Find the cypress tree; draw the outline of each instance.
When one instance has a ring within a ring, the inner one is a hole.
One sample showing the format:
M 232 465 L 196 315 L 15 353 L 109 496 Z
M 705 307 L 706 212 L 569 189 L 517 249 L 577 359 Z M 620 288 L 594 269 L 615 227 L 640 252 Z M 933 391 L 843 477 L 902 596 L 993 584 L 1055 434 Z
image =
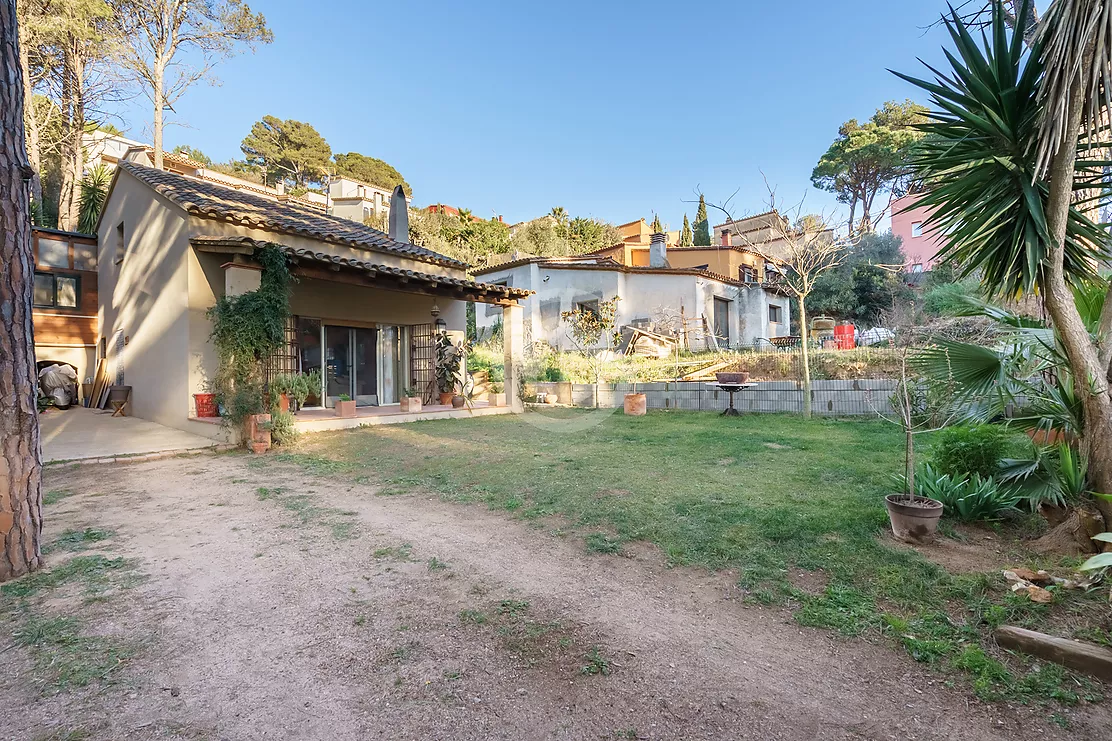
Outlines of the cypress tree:
M 711 244 L 709 224 L 704 195 L 700 194 L 699 202 L 694 229 L 694 246 L 708 246 Z
M 694 245 L 691 226 L 686 213 L 684 216 L 683 224 L 678 247 L 690 247 Z
M 654 214 L 654 219 L 651 226 L 652 233 L 660 233 L 664 231 L 658 214 Z

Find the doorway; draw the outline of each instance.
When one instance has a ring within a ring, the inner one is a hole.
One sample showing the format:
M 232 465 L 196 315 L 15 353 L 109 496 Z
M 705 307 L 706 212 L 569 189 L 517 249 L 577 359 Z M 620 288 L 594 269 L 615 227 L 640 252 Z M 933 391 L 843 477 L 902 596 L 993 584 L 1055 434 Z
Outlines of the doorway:
M 379 405 L 378 388 L 378 329 L 325 325 L 324 330 L 324 346 L 326 365 L 324 381 L 327 407 L 334 407 L 336 401 L 345 396 L 356 401 L 357 406 Z

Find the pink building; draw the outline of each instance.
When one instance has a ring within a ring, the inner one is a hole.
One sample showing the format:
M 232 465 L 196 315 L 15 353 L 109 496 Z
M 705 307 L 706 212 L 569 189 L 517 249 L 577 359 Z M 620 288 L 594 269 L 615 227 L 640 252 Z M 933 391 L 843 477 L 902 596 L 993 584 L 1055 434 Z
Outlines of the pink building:
M 908 195 L 894 201 L 892 205 L 891 226 L 893 233 L 902 239 L 902 249 L 907 261 L 906 270 L 911 273 L 930 271 L 937 260 L 938 252 L 944 247 L 944 239 L 935 229 L 924 226 L 930 210 L 926 207 L 914 207 L 919 195 Z

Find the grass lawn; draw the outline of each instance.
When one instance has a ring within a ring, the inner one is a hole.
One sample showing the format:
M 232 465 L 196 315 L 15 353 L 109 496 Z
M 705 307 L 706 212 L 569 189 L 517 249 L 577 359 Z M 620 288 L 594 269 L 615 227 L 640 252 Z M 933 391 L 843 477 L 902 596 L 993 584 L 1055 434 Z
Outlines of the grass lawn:
M 1044 629 L 1064 614 L 1065 633 L 1110 642 L 1106 594 L 1059 593 L 1054 605 L 1038 605 L 1010 594 L 998 572 L 953 575 L 911 550 L 887 545 L 879 536 L 889 528 L 883 501 L 902 465 L 902 432 L 880 421 L 811 420 L 775 415 L 722 418 L 715 414 L 655 412 L 639 419 L 617 414 L 579 430 L 587 412 L 568 410 L 551 414 L 567 421 L 554 429 L 529 422 L 534 416 L 435 421 L 309 436 L 284 457 L 320 471 L 382 482 L 384 495 L 427 489 L 452 500 L 482 503 L 551 525 L 583 535 L 588 550 L 618 553 L 625 541 L 642 540 L 659 545 L 673 564 L 736 570 L 751 600 L 789 605 L 799 623 L 898 642 L 916 659 L 968 679 L 981 698 L 1035 702 L 1051 699 L 1070 704 L 1100 696 L 1100 685 L 1047 664 L 1034 664 L 995 648 L 990 629 L 1004 623 Z M 791 570 L 822 571 L 818 589 L 801 590 L 789 579 Z

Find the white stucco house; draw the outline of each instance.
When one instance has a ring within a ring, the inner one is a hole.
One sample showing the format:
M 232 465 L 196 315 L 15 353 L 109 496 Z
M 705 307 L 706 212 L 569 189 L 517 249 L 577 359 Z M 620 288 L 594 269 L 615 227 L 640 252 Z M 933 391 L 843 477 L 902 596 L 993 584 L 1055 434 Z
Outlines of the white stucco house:
M 620 298 L 617 309 L 617 326 L 631 325 L 666 334 L 677 334 L 686 321 L 689 345 L 693 351 L 752 346 L 756 341 L 789 335 L 791 299 L 766 284 L 731 279 L 700 268 L 644 267 L 624 265 L 607 256 L 588 255 L 562 258 L 528 257 L 476 270 L 474 274 L 482 282 L 533 292 L 522 300 L 526 341 L 543 342 L 562 350 L 575 349 L 560 315 L 579 306 L 592 307 L 616 296 Z M 488 333 L 500 320 L 500 312 L 484 306 L 477 306 L 476 316 L 477 328 Z

